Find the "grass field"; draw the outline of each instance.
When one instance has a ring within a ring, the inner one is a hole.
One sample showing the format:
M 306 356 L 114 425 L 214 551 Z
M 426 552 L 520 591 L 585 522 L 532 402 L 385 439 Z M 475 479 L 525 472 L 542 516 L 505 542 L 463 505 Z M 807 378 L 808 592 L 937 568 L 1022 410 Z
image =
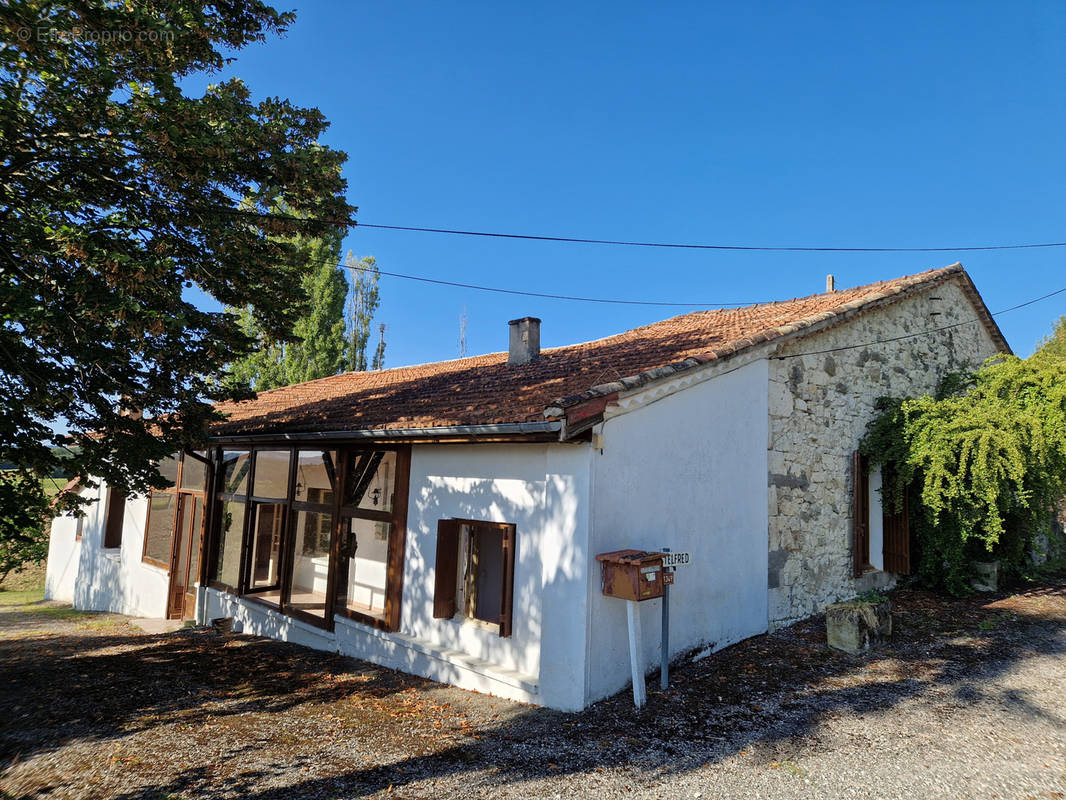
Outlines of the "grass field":
M 52 497 L 69 482 L 67 478 L 46 478 L 42 480 L 42 486 L 49 497 Z
M 28 605 L 42 601 L 44 597 L 44 588 L 43 582 L 39 588 L 24 590 L 10 590 L 0 587 L 0 607 L 14 607 Z
M 43 562 L 38 564 L 27 564 L 21 569 L 8 575 L 0 585 L 0 606 L 6 607 L 17 606 L 37 602 L 43 599 L 46 567 Z M 53 496 L 68 483 L 68 478 L 44 478 L 41 484 L 48 496 Z
M 29 604 L 43 600 L 46 564 L 28 564 L 21 570 L 10 574 L 0 585 L 0 606 L 13 606 Z

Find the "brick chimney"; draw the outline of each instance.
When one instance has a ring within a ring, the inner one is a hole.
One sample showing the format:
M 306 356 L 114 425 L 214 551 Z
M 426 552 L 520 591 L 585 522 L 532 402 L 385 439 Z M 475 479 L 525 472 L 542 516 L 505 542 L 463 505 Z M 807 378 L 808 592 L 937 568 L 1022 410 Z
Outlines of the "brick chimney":
M 523 365 L 538 360 L 540 353 L 540 329 L 541 319 L 533 317 L 526 317 L 509 321 L 509 349 L 508 364 L 515 365 Z

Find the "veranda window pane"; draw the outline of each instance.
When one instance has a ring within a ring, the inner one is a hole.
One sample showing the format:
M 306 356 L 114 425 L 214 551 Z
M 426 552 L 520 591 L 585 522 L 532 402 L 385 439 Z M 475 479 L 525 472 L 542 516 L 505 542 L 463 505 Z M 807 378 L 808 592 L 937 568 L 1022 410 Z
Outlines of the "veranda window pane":
M 251 463 L 251 455 L 249 451 L 242 450 L 240 451 L 224 451 L 222 460 L 223 482 L 223 492 L 227 494 L 247 494 L 248 476 Z
M 348 477 L 343 505 L 373 511 L 391 512 L 393 508 L 393 499 L 396 468 L 396 453 L 392 451 L 378 451 L 354 454 Z
M 295 497 L 297 501 L 332 505 L 334 497 L 334 488 L 336 484 L 336 475 L 337 453 L 333 451 L 300 451 L 298 455 L 297 472 L 297 480 L 295 488 Z
M 188 585 L 191 586 L 199 581 L 200 536 L 203 518 L 203 502 L 200 497 L 192 496 L 187 496 L 184 514 L 186 519 L 192 518 L 188 531 L 187 540 L 191 549 L 189 560 Z M 191 507 L 192 515 L 189 513 Z
M 256 454 L 256 458 L 253 495 L 257 497 L 285 500 L 288 496 L 289 467 L 291 458 L 290 450 L 258 450 Z
M 379 616 L 384 613 L 387 582 L 387 565 L 390 524 L 356 518 L 345 518 L 343 522 L 344 541 L 349 549 L 350 558 L 346 583 L 347 587 L 346 602 L 348 608 L 362 613 Z
M 225 499 L 221 502 L 220 529 L 216 566 L 214 579 L 233 587 L 237 587 L 239 582 L 240 560 L 245 514 L 245 505 L 243 501 Z
M 298 511 L 295 516 L 296 527 L 295 555 L 289 604 L 300 610 L 324 617 L 329 563 L 331 514 L 311 511 Z
M 176 501 L 176 495 L 153 492 L 150 496 L 149 507 L 149 513 L 144 553 L 144 557 L 168 566 L 170 562 L 174 522 L 174 512 Z
M 198 460 L 189 454 L 185 454 L 183 463 L 181 488 L 199 491 L 204 491 L 205 485 L 206 469 L 204 463 Z M 198 455 L 204 455 L 202 452 Z
M 249 588 L 265 588 L 277 585 L 280 571 L 281 541 L 286 505 L 281 503 L 254 503 L 251 560 L 251 577 Z
M 161 476 L 167 480 L 170 486 L 175 485 L 177 481 L 178 465 L 178 454 L 173 455 L 162 460 L 157 464 L 157 468 Z

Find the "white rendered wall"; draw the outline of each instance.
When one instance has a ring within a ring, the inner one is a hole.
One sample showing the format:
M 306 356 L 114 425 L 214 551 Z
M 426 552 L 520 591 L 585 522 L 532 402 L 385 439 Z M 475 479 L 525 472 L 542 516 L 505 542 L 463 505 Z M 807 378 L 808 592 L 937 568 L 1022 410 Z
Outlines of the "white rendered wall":
M 562 709 L 578 709 L 584 707 L 585 614 L 588 519 L 589 447 L 581 444 L 419 446 L 413 447 L 401 632 L 419 640 L 464 653 L 536 680 L 539 694 L 532 702 Z M 448 517 L 516 524 L 516 548 L 512 636 L 502 639 L 495 630 L 469 622 L 433 618 L 437 522 Z
M 413 447 L 408 506 L 404 580 L 400 631 L 389 634 L 338 616 L 334 634 L 210 588 L 207 592 L 207 618 L 232 615 L 245 632 L 330 650 L 465 688 L 559 709 L 576 710 L 585 706 L 585 684 L 589 447 L 585 444 L 486 445 L 430 445 Z M 448 517 L 516 524 L 516 549 L 512 636 L 501 638 L 496 627 L 469 621 L 433 618 L 437 522 Z
M 75 516 L 56 516 L 52 521 L 50 528 L 49 547 L 46 565 L 45 600 L 73 603 L 80 558 L 81 542 L 76 537 L 78 520 Z M 85 520 L 86 527 L 90 520 Z
M 622 689 L 630 679 L 625 602 L 602 596 L 597 553 L 627 548 L 657 550 L 663 547 L 692 553 L 692 566 L 679 567 L 671 594 L 671 654 L 699 647 L 719 648 L 767 630 L 768 513 L 767 508 L 767 362 L 762 360 L 686 388 L 606 421 L 597 430 L 602 450 L 592 450 L 592 534 L 588 559 L 590 623 L 588 667 L 588 699 L 593 701 Z M 660 664 L 661 600 L 642 601 L 643 657 L 649 669 Z
M 86 510 L 81 543 L 74 542 L 75 520 L 69 517 L 59 517 L 54 520 L 51 531 L 46 579 L 46 598 L 72 602 L 77 609 L 112 612 L 145 617 L 165 617 L 169 580 L 167 571 L 141 561 L 148 503 L 146 498 L 129 498 L 125 505 L 121 547 L 110 549 L 102 548 L 106 502 L 99 500 L 107 496 L 106 488 L 102 486 L 82 493 L 96 499 Z

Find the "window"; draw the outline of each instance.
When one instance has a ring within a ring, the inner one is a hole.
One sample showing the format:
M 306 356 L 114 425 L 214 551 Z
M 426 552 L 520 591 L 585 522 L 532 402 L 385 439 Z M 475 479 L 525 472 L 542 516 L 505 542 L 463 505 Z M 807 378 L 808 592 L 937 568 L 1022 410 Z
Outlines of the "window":
M 333 450 L 266 447 L 221 451 L 221 489 L 217 498 L 221 508 L 216 520 L 211 573 L 216 587 L 247 596 L 314 624 L 331 627 L 335 612 L 390 631 L 399 628 L 407 486 L 410 448 L 342 448 Z
M 121 548 L 122 534 L 125 513 L 126 495 L 114 488 L 109 488 L 107 504 L 105 512 L 103 546 L 107 549 Z
M 296 454 L 295 483 L 293 496 L 294 544 L 293 568 L 287 602 L 288 608 L 313 615 L 320 621 L 324 621 L 329 610 L 327 605 L 330 559 L 336 491 L 338 451 L 300 450 Z
M 249 592 L 263 591 L 262 599 L 275 604 L 280 603 L 282 540 L 288 515 L 288 493 L 291 450 L 256 450 L 255 455 L 253 477 L 253 488 L 250 505 L 251 529 L 250 556 L 246 584 Z
M 338 613 L 391 630 L 398 629 L 401 597 L 410 450 L 405 448 L 391 450 L 371 449 L 350 451 L 344 464 L 340 514 L 340 537 L 338 549 L 338 581 L 336 589 L 336 605 Z
M 310 555 L 323 552 L 328 553 L 330 547 L 331 531 L 331 516 L 328 512 L 316 514 L 312 512 L 301 512 L 299 518 L 299 535 L 301 542 L 300 553 L 304 555 Z M 315 490 L 311 490 L 311 496 L 315 497 Z
M 152 490 L 149 500 L 149 506 L 142 560 L 164 568 L 169 568 L 177 503 L 177 493 Z
M 250 450 L 223 450 L 219 469 L 221 476 L 221 490 L 216 498 L 219 505 L 212 569 L 210 573 L 212 579 L 223 587 L 237 592 L 240 584 L 240 569 L 246 513 L 248 481 L 252 460 Z
M 883 508 L 882 497 L 883 475 L 890 475 L 890 468 L 887 464 L 883 473 L 881 469 L 871 471 L 867 457 L 856 451 L 853 455 L 853 577 L 859 577 L 867 571 L 880 570 L 900 574 L 910 574 L 910 529 L 907 491 L 903 496 L 903 505 L 899 512 Z
M 452 519 L 439 521 L 438 526 L 434 604 L 434 618 L 460 617 L 498 625 L 500 637 L 511 636 L 513 609 L 513 595 L 516 530 L 515 525 Z
M 206 467 L 204 462 L 182 452 L 161 461 L 157 466 L 161 476 L 171 482 L 171 486 L 161 489 L 152 489 L 148 501 L 148 510 L 142 554 L 142 561 L 167 569 L 172 568 L 174 535 L 180 524 L 181 511 L 188 505 L 187 519 L 184 520 L 186 537 L 191 540 L 182 544 L 185 549 L 195 548 L 197 559 L 200 537 L 200 526 L 188 527 L 196 504 L 202 505 Z M 181 559 L 184 566 L 188 559 Z M 189 497 L 190 493 L 195 493 L 196 497 Z

